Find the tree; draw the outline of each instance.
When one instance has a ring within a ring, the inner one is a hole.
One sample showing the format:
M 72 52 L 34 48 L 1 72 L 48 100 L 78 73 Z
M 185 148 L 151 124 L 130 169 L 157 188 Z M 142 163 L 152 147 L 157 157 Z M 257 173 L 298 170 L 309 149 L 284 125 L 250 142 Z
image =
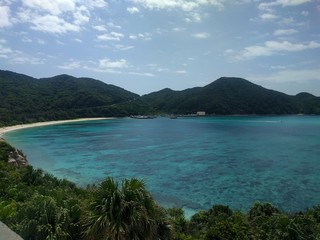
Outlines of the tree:
M 85 235 L 91 239 L 112 239 L 116 240 L 135 239 L 156 239 L 158 235 L 158 222 L 157 220 L 160 214 L 159 208 L 147 190 L 143 181 L 137 179 L 123 180 L 120 188 L 118 184 L 113 178 L 109 177 L 101 183 L 94 193 L 93 200 L 90 206 L 90 210 L 94 213 L 87 219 L 87 223 L 85 229 Z

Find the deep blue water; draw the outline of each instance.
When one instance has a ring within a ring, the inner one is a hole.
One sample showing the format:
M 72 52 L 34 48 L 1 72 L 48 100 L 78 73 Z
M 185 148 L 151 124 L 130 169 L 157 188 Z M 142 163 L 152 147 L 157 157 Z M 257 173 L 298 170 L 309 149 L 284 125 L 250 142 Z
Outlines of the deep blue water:
M 312 116 L 262 117 L 233 117 L 180 118 L 176 119 L 160 118 L 150 120 L 128 119 L 118 119 L 72 123 L 28 129 L 7 133 L 5 137 L 9 142 L 26 153 L 31 164 L 55 175 L 61 178 L 66 178 L 83 186 L 100 181 L 107 176 L 112 176 L 117 179 L 136 177 L 145 180 L 148 188 L 162 205 L 169 207 L 183 207 L 189 211 L 209 208 L 214 204 L 226 204 L 234 209 L 247 210 L 257 201 L 270 202 L 284 211 L 296 212 L 320 204 L 320 117 Z

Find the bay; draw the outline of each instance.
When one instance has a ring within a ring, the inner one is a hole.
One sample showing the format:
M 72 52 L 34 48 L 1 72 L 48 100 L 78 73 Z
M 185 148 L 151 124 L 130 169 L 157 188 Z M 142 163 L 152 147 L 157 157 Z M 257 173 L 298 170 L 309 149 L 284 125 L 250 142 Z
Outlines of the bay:
M 119 180 L 133 177 L 145 180 L 147 187 L 162 206 L 169 207 L 182 207 L 190 214 L 202 209 L 207 209 L 216 204 L 228 205 L 233 209 L 246 211 L 256 202 L 270 202 L 283 211 L 296 212 L 320 204 L 320 116 L 275 116 L 271 117 L 249 116 L 226 116 L 224 117 L 207 117 L 171 119 L 167 118 L 145 119 L 132 119 L 128 118 L 96 121 L 86 121 L 19 130 L 5 134 L 5 139 L 14 146 L 22 150 L 28 157 L 30 164 L 60 178 L 66 178 L 82 186 L 99 182 L 109 175 Z

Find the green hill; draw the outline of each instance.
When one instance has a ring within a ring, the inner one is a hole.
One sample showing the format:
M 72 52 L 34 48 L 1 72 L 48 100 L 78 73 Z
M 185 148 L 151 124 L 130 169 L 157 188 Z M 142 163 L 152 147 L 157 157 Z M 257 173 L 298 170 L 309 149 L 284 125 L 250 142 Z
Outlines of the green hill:
M 156 114 L 193 114 L 199 111 L 204 111 L 208 114 L 305 114 L 320 114 L 320 98 L 307 93 L 302 93 L 292 96 L 279 92 L 263 88 L 244 79 L 223 77 L 204 87 L 197 87 L 180 91 L 174 91 L 167 88 L 160 91 L 141 96 L 115 86 L 90 78 L 77 78 L 67 75 L 60 75 L 50 78 L 36 79 L 32 77 L 8 71 L 0 71 L 0 125 L 9 125 L 32 122 L 88 117 L 115 117 L 135 115 Z
M 123 116 L 128 114 L 124 108 L 119 106 L 138 97 L 138 95 L 115 86 L 106 84 L 100 81 L 88 78 L 77 78 L 66 75 L 61 75 L 50 78 L 38 79 L 8 71 L 0 71 L 0 124 L 5 125 L 22 123 L 40 121 L 66 119 L 84 117 Z
M 151 107 L 157 112 L 176 114 L 191 114 L 200 111 L 204 111 L 209 114 L 300 114 L 320 114 L 320 98 L 312 95 L 303 93 L 293 96 L 267 89 L 240 78 L 231 78 L 223 77 L 204 87 L 199 87 L 188 89 L 181 91 L 175 91 L 168 89 L 163 90 L 142 96 L 141 101 Z

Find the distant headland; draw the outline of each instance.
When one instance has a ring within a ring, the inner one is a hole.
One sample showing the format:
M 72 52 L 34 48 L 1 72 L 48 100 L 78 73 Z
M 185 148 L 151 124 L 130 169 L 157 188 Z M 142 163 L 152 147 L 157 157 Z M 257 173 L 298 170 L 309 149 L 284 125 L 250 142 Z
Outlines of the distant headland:
M 0 70 L 1 93 L 0 98 L 1 105 L 0 110 L 0 127 L 20 124 L 82 118 L 115 117 L 157 115 L 165 114 L 172 115 L 181 115 L 194 114 L 198 112 L 204 112 L 209 115 L 277 115 L 300 114 L 320 114 L 320 98 L 308 93 L 300 93 L 294 96 L 265 88 L 240 78 L 226 77 L 220 78 L 205 87 L 197 87 L 179 91 L 167 89 L 141 96 L 116 86 L 105 83 L 101 81 L 89 78 L 78 78 L 67 75 L 59 75 L 54 77 L 37 79 L 29 76 L 9 71 Z

